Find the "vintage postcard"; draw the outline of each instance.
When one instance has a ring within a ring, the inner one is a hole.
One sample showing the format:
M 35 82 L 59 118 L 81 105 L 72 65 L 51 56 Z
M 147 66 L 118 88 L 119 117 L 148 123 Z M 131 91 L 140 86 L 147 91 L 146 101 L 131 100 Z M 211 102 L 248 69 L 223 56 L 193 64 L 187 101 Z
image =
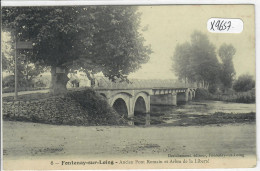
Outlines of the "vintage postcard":
M 146 169 L 240 168 L 255 168 L 257 163 L 256 146 L 256 92 L 255 83 L 256 79 L 255 54 L 255 4 L 200 5 L 196 4 L 140 5 L 92 5 L 88 4 L 66 5 L 10 5 L 6 3 L 2 8 L 2 30 L 1 34 L 2 64 L 2 158 L 4 170 L 41 170 Z

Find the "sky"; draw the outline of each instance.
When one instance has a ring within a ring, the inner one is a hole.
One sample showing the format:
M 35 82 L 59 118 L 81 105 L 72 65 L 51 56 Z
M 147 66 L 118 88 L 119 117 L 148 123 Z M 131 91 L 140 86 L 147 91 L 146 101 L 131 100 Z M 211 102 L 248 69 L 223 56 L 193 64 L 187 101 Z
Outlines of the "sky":
M 129 75 L 129 78 L 142 79 L 175 79 L 177 78 L 171 69 L 173 62 L 170 58 L 173 56 L 176 45 L 181 44 L 187 41 L 190 41 L 190 36 L 194 30 L 200 31 L 208 36 L 210 41 L 216 46 L 216 51 L 223 43 L 232 44 L 236 49 L 236 53 L 233 59 L 234 65 L 236 72 L 236 76 L 247 73 L 255 76 L 255 37 L 254 14 L 254 9 L 252 5 L 216 5 L 212 6 L 208 5 L 166 5 L 158 6 L 139 6 L 138 10 L 142 13 L 141 18 L 141 31 L 144 37 L 147 45 L 150 44 L 153 52 L 150 56 L 148 63 L 142 65 L 141 69 Z M 215 17 L 224 18 L 238 18 L 242 20 L 244 24 L 244 30 L 240 33 L 226 34 L 228 33 L 212 33 L 207 30 L 207 21 L 211 18 L 217 18 Z M 147 31 L 142 31 L 142 28 L 147 28 Z M 1 35 L 4 37 L 7 35 Z
M 171 71 L 172 63 L 171 57 L 173 56 L 175 47 L 178 43 L 181 44 L 187 41 L 190 41 L 190 36 L 194 30 L 200 31 L 208 36 L 210 41 L 216 46 L 216 50 L 224 43 L 233 45 L 236 49 L 236 53 L 233 59 L 234 66 L 236 71 L 236 76 L 247 73 L 255 76 L 255 37 L 254 14 L 254 7 L 251 5 L 216 5 L 212 6 L 208 5 L 170 5 L 166 6 L 140 6 L 138 10 L 142 13 L 141 20 L 141 27 L 148 26 L 148 31 L 141 32 L 146 40 L 146 44 L 150 44 L 153 52 L 150 56 L 150 59 L 148 63 L 142 65 L 142 68 L 128 76 L 131 78 L 146 79 L 176 79 L 175 74 Z M 244 30 L 240 33 L 212 33 L 207 30 L 207 21 L 211 18 L 238 18 L 242 20 L 244 24 Z

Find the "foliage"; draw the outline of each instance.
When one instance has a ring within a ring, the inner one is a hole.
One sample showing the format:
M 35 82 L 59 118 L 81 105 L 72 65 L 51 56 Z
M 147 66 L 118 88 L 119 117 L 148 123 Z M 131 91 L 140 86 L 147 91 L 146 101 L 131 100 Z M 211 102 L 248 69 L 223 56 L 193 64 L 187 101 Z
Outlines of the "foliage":
M 253 76 L 246 74 L 244 75 L 239 76 L 237 80 L 235 80 L 233 87 L 234 90 L 238 92 L 243 92 L 253 89 L 255 86 L 255 82 L 253 78 Z
M 187 78 L 188 80 L 191 79 L 192 79 L 193 74 L 192 69 L 192 67 L 190 63 L 191 57 L 191 47 L 190 43 L 186 42 L 186 43 L 180 45 L 180 44 L 177 45 L 175 49 L 175 52 L 173 58 L 174 62 L 172 68 L 172 70 L 178 74 L 179 79 L 184 79 L 186 83 Z
M 15 81 L 14 75 L 10 75 L 5 77 L 2 79 L 2 86 L 5 87 L 14 87 Z
M 33 79 L 37 77 L 40 73 L 44 72 L 46 68 L 42 66 L 35 64 L 31 63 L 28 57 L 28 56 L 32 55 L 30 51 L 22 51 L 21 53 L 20 49 L 17 53 L 17 70 L 18 86 L 23 88 L 24 87 L 33 87 L 34 85 Z M 3 78 L 3 86 L 12 88 L 14 87 L 14 83 L 15 63 L 15 54 L 14 43 L 6 33 L 4 34 L 5 38 L 3 41 L 3 46 L 2 59 L 3 63 L 2 67 L 3 71 L 7 72 L 8 73 L 12 75 L 8 76 L 6 77 L 8 78 Z
M 211 99 L 214 100 L 224 101 L 229 102 L 246 103 L 255 103 L 255 91 L 253 88 L 252 90 L 245 92 L 239 92 L 231 94 L 225 94 L 217 95 L 213 95 Z
M 211 98 L 211 95 L 207 89 L 201 88 L 197 88 L 196 91 L 195 100 L 207 100 Z
M 21 40 L 33 40 L 34 44 L 33 49 L 33 55 L 30 56 L 30 60 L 45 66 L 51 66 L 54 71 L 57 66 L 65 69 L 64 76 L 69 70 L 80 69 L 86 72 L 90 78 L 93 73 L 103 72 L 103 74 L 113 80 L 117 78 L 126 79 L 126 75 L 141 67 L 140 65 L 147 62 L 151 52 L 150 47 L 144 45 L 144 39 L 138 31 L 140 23 L 140 15 L 137 11 L 137 7 L 133 6 L 73 6 L 69 7 L 4 7 L 2 16 L 3 20 L 3 28 L 10 28 L 16 31 L 16 37 Z M 68 79 L 55 74 L 55 72 L 52 72 L 52 76 L 57 78 L 52 79 L 53 85 L 55 90 L 55 84 L 59 84 L 66 85 Z
M 176 46 L 174 54 L 172 58 L 174 62 L 172 68 L 180 79 L 188 80 L 189 82 L 193 82 L 202 83 L 203 87 L 207 87 L 211 84 L 215 84 L 218 80 L 218 74 L 220 69 L 220 65 L 217 59 L 214 45 L 211 43 L 206 35 L 195 30 L 191 36 L 191 43 L 187 42 L 183 44 Z
M 220 79 L 225 88 L 230 88 L 232 87 L 232 83 L 235 75 L 235 71 L 233 63 L 233 56 L 235 55 L 236 51 L 236 49 L 231 45 L 232 44 L 228 45 L 224 43 L 224 44 L 221 45 L 218 51 L 219 57 L 220 57 L 222 61 L 221 70 Z
M 253 89 L 249 91 L 245 92 L 237 92 L 231 91 L 227 94 L 219 93 L 221 94 L 213 94 L 209 92 L 209 90 L 201 88 L 199 88 L 196 90 L 196 94 L 195 99 L 198 100 L 211 100 L 224 101 L 228 102 L 245 103 L 255 103 L 255 90 Z
M 2 52 L 2 70 L 7 70 L 8 68 L 9 61 L 8 60 L 5 54 L 5 53 Z
M 209 89 L 210 93 L 215 93 L 220 89 L 227 91 L 227 89 L 231 88 L 232 84 L 235 74 L 233 63 L 233 56 L 235 55 L 236 49 L 232 45 L 222 44 L 219 49 L 218 52 L 220 59 L 218 60 L 214 45 L 210 42 L 206 34 L 196 31 L 195 30 L 191 36 L 191 41 L 176 46 L 174 54 L 172 58 L 173 62 L 172 69 L 180 79 L 192 83 L 196 82 L 198 86 Z
M 208 87 L 208 91 L 212 94 L 214 94 L 218 92 L 219 88 L 219 84 L 212 84 Z

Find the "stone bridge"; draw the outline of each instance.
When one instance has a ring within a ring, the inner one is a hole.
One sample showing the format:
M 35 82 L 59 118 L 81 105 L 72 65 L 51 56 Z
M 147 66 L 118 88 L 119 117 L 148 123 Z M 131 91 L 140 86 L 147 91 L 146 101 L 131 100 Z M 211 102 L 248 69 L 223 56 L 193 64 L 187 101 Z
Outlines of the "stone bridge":
M 195 92 L 196 88 L 168 88 L 162 87 L 164 88 L 135 88 L 117 89 L 109 88 L 111 89 L 103 88 L 97 88 L 94 90 L 101 95 L 106 98 L 110 106 L 114 108 L 119 114 L 123 114 L 127 117 L 133 117 L 135 112 L 146 113 L 150 113 L 150 105 L 176 105 L 180 103 L 184 103 L 191 100 L 195 97 Z

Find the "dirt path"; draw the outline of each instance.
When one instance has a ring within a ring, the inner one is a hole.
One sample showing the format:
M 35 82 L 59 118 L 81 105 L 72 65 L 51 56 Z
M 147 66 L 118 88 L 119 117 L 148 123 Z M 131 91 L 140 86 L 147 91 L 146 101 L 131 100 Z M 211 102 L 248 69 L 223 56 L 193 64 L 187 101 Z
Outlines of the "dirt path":
M 152 156 L 165 157 L 169 154 L 182 154 L 186 155 L 195 154 L 207 154 L 211 153 L 224 154 L 233 153 L 251 155 L 255 154 L 256 139 L 255 134 L 255 124 L 229 124 L 221 126 L 211 125 L 213 126 L 167 127 L 100 127 L 96 126 L 91 127 L 61 126 L 42 124 L 19 122 L 3 121 L 3 156 L 7 159 L 23 158 L 62 157 L 84 156 L 86 158 L 102 156 L 115 156 L 119 157 L 142 156 Z

